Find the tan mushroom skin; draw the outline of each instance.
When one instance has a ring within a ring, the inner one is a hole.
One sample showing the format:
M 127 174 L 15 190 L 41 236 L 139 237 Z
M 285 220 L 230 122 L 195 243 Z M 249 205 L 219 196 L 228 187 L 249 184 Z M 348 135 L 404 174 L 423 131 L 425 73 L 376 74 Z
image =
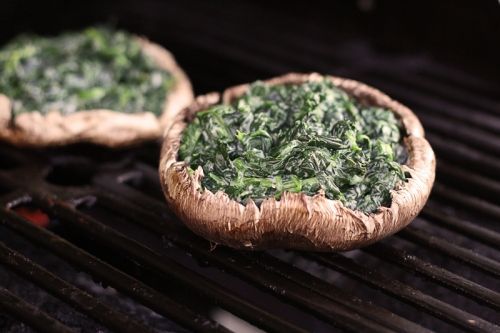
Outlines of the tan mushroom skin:
M 322 193 L 311 196 L 300 193 L 284 193 L 279 201 L 268 197 L 258 208 L 252 200 L 245 205 L 231 199 L 223 192 L 219 191 L 215 193 L 201 187 L 200 179 L 204 176 L 201 168 L 189 175 L 187 163 L 176 160 L 183 130 L 195 113 L 219 102 L 220 96 L 214 93 L 198 97 L 192 105 L 177 115 L 172 125 L 166 134 L 159 166 L 161 182 L 167 202 L 176 215 L 194 232 L 213 242 L 227 245 L 234 248 L 255 249 L 282 248 L 317 251 L 343 251 L 365 246 L 397 232 L 406 226 L 416 217 L 427 201 L 435 178 L 435 156 L 431 147 L 425 138 L 423 129 L 418 119 L 411 110 L 374 88 L 353 80 L 316 74 L 300 74 L 292 73 L 265 81 L 270 85 L 285 84 L 295 84 L 327 78 L 363 104 L 383 107 L 392 110 L 401 121 L 406 134 L 403 140 L 408 152 L 408 159 L 403 168 L 409 176 L 408 181 L 391 192 L 392 199 L 389 207 L 380 207 L 376 212 L 368 214 L 347 208 L 339 201 L 327 199 Z M 242 95 L 248 88 L 247 84 L 227 89 L 223 94 L 222 101 L 228 103 Z
M 6 141 L 18 146 L 39 147 L 64 145 L 79 142 L 87 142 L 112 147 L 119 147 L 132 145 L 143 141 L 156 139 L 162 136 L 164 130 L 170 123 L 178 112 L 193 101 L 193 94 L 191 84 L 187 76 L 177 64 L 172 54 L 160 46 L 140 37 L 137 37 L 144 53 L 153 59 L 157 66 L 172 73 L 176 84 L 167 94 L 162 115 L 160 119 L 151 112 L 125 113 L 106 109 L 78 111 L 64 116 L 57 109 L 44 115 L 37 111 L 22 113 L 11 120 L 11 100 L 0 92 L 0 140 Z

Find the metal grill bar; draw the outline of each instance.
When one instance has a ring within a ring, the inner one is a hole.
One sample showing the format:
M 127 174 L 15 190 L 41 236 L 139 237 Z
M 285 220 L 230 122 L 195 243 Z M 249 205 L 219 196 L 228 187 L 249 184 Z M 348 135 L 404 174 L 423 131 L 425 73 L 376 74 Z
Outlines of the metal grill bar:
M 51 210 L 55 216 L 59 216 L 78 229 L 83 229 L 95 238 L 100 239 L 108 246 L 118 251 L 124 251 L 132 257 L 144 264 L 182 283 L 215 300 L 217 303 L 230 309 L 239 315 L 270 331 L 277 332 L 302 332 L 303 330 L 288 323 L 234 296 L 233 293 L 207 280 L 203 277 L 181 266 L 175 262 L 136 242 L 122 234 L 89 217 L 74 210 L 70 207 L 60 203 L 47 202 L 47 197 L 38 195 L 34 197 L 35 201 L 41 206 Z
M 11 269 L 25 278 L 40 286 L 49 292 L 75 308 L 100 322 L 107 327 L 113 330 L 126 333 L 147 332 L 153 332 L 150 328 L 111 308 L 87 293 L 56 276 L 19 253 L 9 248 L 0 241 L 0 263 L 5 266 Z
M 485 111 L 492 114 L 500 114 L 497 103 L 492 99 L 485 96 L 484 92 L 479 93 L 471 91 L 469 88 L 458 87 L 448 84 L 444 84 L 434 79 L 423 76 L 414 75 L 410 76 L 403 76 L 389 63 L 383 60 L 382 66 L 378 66 L 367 72 L 370 77 L 382 78 L 382 80 L 389 81 L 400 86 L 409 87 L 413 90 L 417 90 L 428 96 L 430 95 L 440 99 L 452 102 L 457 105 L 479 111 Z
M 457 231 L 461 233 L 466 236 L 473 238 L 483 243 L 488 244 L 493 247 L 497 247 L 500 243 L 500 234 L 488 229 L 452 216 L 446 216 L 431 208 L 425 208 L 421 216 L 425 218 L 428 218 L 447 228 L 451 230 Z
M 448 186 L 444 185 L 440 183 L 436 183 L 433 188 L 433 194 L 439 197 L 441 197 L 454 203 L 458 207 L 465 207 L 480 214 L 488 215 L 496 219 L 500 219 L 500 206 L 490 203 L 486 201 L 470 195 L 459 192 Z
M 498 181 L 452 166 L 444 160 L 439 160 L 438 167 L 438 182 L 434 185 L 433 192 L 433 196 L 444 199 L 456 207 L 467 208 L 477 214 L 490 216 L 496 219 L 500 217 L 500 207 L 498 206 L 500 194 L 500 185 Z M 484 228 L 484 232 L 481 232 L 485 242 L 487 238 L 494 237 L 495 232 Z M 429 207 L 425 207 L 424 214 Z M 436 212 L 436 216 L 440 213 Z M 480 235 L 475 233 L 478 237 Z M 480 228 L 476 225 L 473 226 Z
M 431 95 L 417 92 L 417 91 L 408 89 L 401 85 L 390 83 L 385 80 L 378 80 L 368 75 L 363 75 L 363 80 L 371 83 L 390 93 L 391 96 L 406 102 L 413 106 L 418 110 L 419 114 L 439 114 L 448 117 L 450 121 L 456 121 L 459 123 L 466 123 L 485 130 L 489 131 L 494 134 L 500 132 L 500 119 L 493 115 L 476 110 L 468 109 L 441 99 L 436 98 Z
M 175 268 L 180 268 L 176 263 L 156 253 L 152 250 L 128 238 L 122 234 L 87 216 L 76 211 L 72 208 L 56 202 L 43 195 L 35 194 L 32 200 L 42 207 L 51 211 L 56 216 L 71 224 L 79 230 L 102 242 L 102 244 L 119 252 L 125 253 L 132 258 L 164 274 L 177 279 L 181 282 L 197 284 L 199 280 L 192 281 L 193 274 L 187 275 L 189 271 L 176 272 Z M 245 268 L 243 264 L 233 264 L 231 267 L 250 272 L 245 275 L 247 279 L 257 279 L 260 287 L 264 286 L 266 290 L 270 289 L 279 296 L 283 296 L 284 299 L 291 301 L 326 320 L 340 327 L 351 331 L 366 330 L 377 332 L 389 332 L 393 331 L 368 320 L 360 322 L 358 314 L 354 314 L 338 304 L 331 302 L 326 303 L 319 295 L 312 295 L 302 288 L 298 288 L 290 282 L 274 279 L 269 282 L 256 275 L 256 270 Z M 219 258 L 218 263 L 232 261 Z M 205 246 L 203 250 L 203 255 L 208 253 Z M 214 259 L 219 257 L 210 256 Z
M 427 66 L 423 67 L 419 70 L 419 74 L 431 78 L 435 81 L 438 81 L 446 85 L 457 86 L 477 92 L 483 95 L 492 97 L 496 99 L 498 98 L 500 91 L 500 85 L 496 82 L 483 79 L 472 74 L 455 68 L 434 62 L 428 62 Z
M 490 274 L 497 277 L 500 277 L 500 263 L 487 257 L 481 255 L 473 251 L 451 243 L 444 239 L 432 235 L 424 231 L 410 226 L 398 233 L 398 236 L 401 236 L 406 239 L 425 246 L 431 249 L 436 250 L 470 265 Z
M 500 327 L 437 299 L 396 280 L 393 280 L 372 269 L 366 269 L 358 265 L 351 259 L 338 255 L 310 254 L 303 254 L 307 257 L 335 270 L 341 271 L 391 295 L 397 298 L 407 302 L 427 312 L 452 324 L 473 332 L 488 332 L 499 331 Z
M 332 300 L 340 302 L 354 311 L 358 311 L 364 315 L 374 320 L 394 329 L 399 332 L 430 332 L 430 331 L 385 309 L 374 306 L 356 297 L 347 294 L 333 285 L 322 280 L 274 257 L 265 253 L 257 255 L 246 255 L 246 258 L 250 260 L 254 265 L 292 281 L 296 282 L 309 289 Z
M 365 251 L 383 260 L 387 260 L 403 267 L 411 271 L 420 273 L 429 279 L 435 281 L 444 286 L 457 291 L 480 302 L 488 305 L 495 309 L 500 310 L 500 293 L 484 287 L 476 283 L 461 277 L 449 271 L 426 262 L 413 255 L 411 255 L 405 251 L 380 243 L 369 246 Z
M 495 157 L 472 149 L 461 142 L 457 142 L 433 133 L 427 133 L 426 136 L 431 142 L 433 147 L 441 158 L 445 157 L 448 161 L 462 164 L 466 164 L 468 168 L 472 169 L 495 179 L 499 178 L 498 170 L 500 170 L 500 160 Z
M 439 181 L 449 183 L 454 186 L 472 193 L 475 195 L 480 196 L 486 199 L 495 201 L 498 204 L 500 204 L 500 182 L 480 175 L 469 172 L 462 168 L 450 164 L 445 161 L 439 161 L 438 165 Z M 456 180 L 460 180 L 460 182 L 456 182 Z
M 185 308 L 134 278 L 105 263 L 65 240 L 49 231 L 37 227 L 26 221 L 15 214 L 4 209 L 0 209 L 0 222 L 15 231 L 34 242 L 44 247 L 73 264 L 83 269 L 124 293 L 141 302 L 153 310 L 174 320 L 191 329 L 201 332 L 229 332 L 229 331 L 210 320 Z
M 124 186 L 110 181 L 114 177 L 102 177 L 97 181 L 107 189 L 120 194 L 120 200 L 114 198 L 108 193 L 100 199 L 105 202 L 106 207 L 111 208 L 118 212 L 123 209 L 123 204 L 128 207 L 127 215 L 130 220 L 143 226 L 155 232 L 163 234 L 177 245 L 194 253 L 227 270 L 238 274 L 243 278 L 268 290 L 268 286 L 275 286 L 283 284 L 272 274 L 269 279 L 262 282 L 256 282 L 250 269 L 242 270 L 241 267 L 253 267 L 254 272 L 268 271 L 310 290 L 315 292 L 324 297 L 328 297 L 330 301 L 338 302 L 349 307 L 351 311 L 356 311 L 361 315 L 402 331 L 416 332 L 425 331 L 422 327 L 409 323 L 405 320 L 393 314 L 389 315 L 387 311 L 360 301 L 352 302 L 352 296 L 344 295 L 329 284 L 323 282 L 323 288 L 318 287 L 319 283 L 313 285 L 314 277 L 283 263 L 279 264 L 279 260 L 265 254 L 260 254 L 258 260 L 252 260 L 250 256 L 243 256 L 239 253 L 227 253 L 221 250 L 216 253 L 206 251 L 206 243 L 195 237 L 184 229 L 180 229 L 158 217 L 164 209 L 164 204 L 159 204 L 151 210 L 146 206 L 147 211 L 143 211 L 133 203 L 135 202 L 142 206 L 142 200 L 143 194 Z M 134 202 L 123 202 L 126 197 L 134 197 Z M 272 293 L 278 291 L 271 288 Z M 242 262 L 236 265 L 235 261 Z M 286 291 L 287 295 L 291 291 Z
M 435 132 L 440 135 L 452 136 L 455 140 L 459 139 L 461 142 L 465 142 L 469 145 L 481 151 L 492 155 L 493 156 L 500 156 L 500 138 L 496 135 L 492 134 L 489 132 L 471 127 L 470 125 L 457 122 L 447 121 L 449 117 L 433 115 L 422 113 L 419 117 L 427 131 Z
M 124 188 L 120 188 L 119 190 L 115 188 L 114 191 L 116 191 L 120 193 L 120 195 L 122 198 L 127 196 L 126 191 L 127 193 L 127 189 L 126 187 Z M 157 226 L 157 229 L 155 229 L 159 232 L 161 232 L 162 225 L 161 221 L 155 221 L 151 220 L 153 225 Z M 136 193 L 135 192 L 132 196 L 132 197 L 136 198 L 140 195 Z M 106 177 L 108 183 L 110 182 L 109 179 L 113 178 L 111 177 Z M 107 187 L 108 189 L 112 189 L 113 186 L 109 185 Z M 145 219 L 143 218 L 139 220 L 147 220 L 149 221 L 151 219 Z M 103 182 L 107 182 L 105 181 L 103 180 Z
M 5 311 L 5 313 L 9 314 L 13 317 L 18 319 L 41 332 L 50 333 L 72 333 L 76 332 L 59 321 L 51 317 L 46 313 L 21 299 L 4 288 L 0 287 L 0 310 Z

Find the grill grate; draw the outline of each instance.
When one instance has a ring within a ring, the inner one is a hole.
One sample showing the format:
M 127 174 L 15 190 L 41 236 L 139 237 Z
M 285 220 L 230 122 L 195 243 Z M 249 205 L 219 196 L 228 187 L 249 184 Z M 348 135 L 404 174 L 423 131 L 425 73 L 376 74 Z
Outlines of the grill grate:
M 126 332 L 165 330 L 207 332 L 227 332 L 239 330 L 213 314 L 215 310 L 222 309 L 268 332 L 342 331 L 365 332 L 427 332 L 431 331 L 500 332 L 500 290 L 499 286 L 500 202 L 500 86 L 467 74 L 422 55 L 397 55 L 382 53 L 363 40 L 339 41 L 322 39 L 321 31 L 313 25 L 304 30 L 293 24 L 298 17 L 280 18 L 282 24 L 276 26 L 277 40 L 270 38 L 267 26 L 239 24 L 248 15 L 259 15 L 263 21 L 275 19 L 274 11 L 256 12 L 258 7 L 239 2 L 238 12 L 201 3 L 177 3 L 175 11 L 168 11 L 165 4 L 154 2 L 155 10 L 124 6 L 115 7 L 116 15 L 132 17 L 131 31 L 135 23 L 151 37 L 160 25 L 165 39 L 181 60 L 185 59 L 196 86 L 205 91 L 290 71 L 317 71 L 352 77 L 376 86 L 411 107 L 420 117 L 438 157 L 437 181 L 429 203 L 412 225 L 396 235 L 364 249 L 340 254 L 325 254 L 273 251 L 249 253 L 216 246 L 194 235 L 181 225 L 166 207 L 158 181 L 156 168 L 158 147 L 154 145 L 114 152 L 84 145 L 41 151 L 20 150 L 0 144 L 0 264 L 8 275 L 0 275 L 0 310 L 9 317 L 6 328 L 23 332 L 23 323 L 43 332 L 96 331 L 88 327 Z M 60 299 L 94 326 L 79 325 L 43 303 L 34 305 L 30 298 L 7 288 L 28 283 Z M 37 227 L 16 212 L 16 206 L 29 205 L 47 213 L 52 223 L 48 229 Z M 117 292 L 108 298 L 75 278 L 81 272 L 90 275 L 94 286 L 112 287 Z M 129 308 L 110 302 L 114 298 L 131 299 L 127 304 L 149 308 L 155 314 L 142 317 Z M 57 265 L 68 264 L 75 270 L 63 275 L 45 260 L 44 256 L 53 257 Z M 214 66 L 198 63 L 198 54 L 204 55 Z M 16 237 L 28 242 L 20 246 Z M 241 36 L 254 36 L 242 42 Z M 169 319 L 180 325 L 162 322 Z
M 52 317 L 16 296 L 4 288 L 0 288 L 0 308 L 5 310 L 8 313 L 14 314 L 19 318 L 40 331 L 66 333 L 73 332 L 73 330 Z

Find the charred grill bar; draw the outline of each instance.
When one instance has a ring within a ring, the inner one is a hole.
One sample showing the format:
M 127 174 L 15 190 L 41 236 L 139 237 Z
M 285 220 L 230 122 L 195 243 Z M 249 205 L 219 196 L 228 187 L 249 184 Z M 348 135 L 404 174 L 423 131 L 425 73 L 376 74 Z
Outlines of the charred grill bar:
M 274 251 L 255 253 L 238 251 L 216 246 L 194 235 L 181 225 L 167 208 L 159 186 L 156 168 L 159 146 L 151 145 L 118 151 L 85 146 L 36 151 L 0 146 L 0 330 L 21 330 L 23 323 L 38 331 L 59 332 L 107 330 L 124 332 L 151 331 L 158 329 L 204 332 L 230 332 L 220 314 L 222 309 L 263 330 L 271 332 L 340 331 L 365 332 L 420 332 L 437 331 L 500 332 L 500 251 L 500 230 L 498 223 L 500 216 L 500 85 L 482 76 L 472 76 L 432 58 L 417 54 L 405 55 L 384 53 L 362 40 L 332 45 L 309 39 L 311 31 L 302 33 L 291 26 L 289 33 L 281 31 L 279 42 L 275 42 L 260 25 L 253 26 L 253 38 L 241 42 L 240 37 L 249 31 L 230 10 L 223 7 L 216 9 L 207 4 L 175 3 L 175 12 L 162 11 L 165 5 L 152 1 L 157 10 L 109 5 L 120 15 L 151 16 L 151 21 L 141 23 L 130 20 L 129 29 L 145 25 L 144 32 L 153 32 L 161 17 L 162 35 L 192 76 L 194 85 L 205 91 L 295 70 L 315 70 L 354 78 L 377 87 L 412 108 L 422 121 L 438 159 L 436 185 L 425 209 L 412 225 L 394 236 L 364 249 L 338 254 L 326 254 Z M 193 54 L 204 54 L 215 67 L 200 65 Z M 48 229 L 34 225 L 37 216 L 48 217 L 50 223 Z M 275 17 L 275 7 L 261 14 L 268 19 Z M 234 70 L 218 71 L 214 68 L 226 63 Z M 257 6 L 242 5 L 252 16 Z M 282 15 L 280 25 L 296 22 Z M 32 215 L 22 214 L 18 207 L 27 207 Z M 206 26 L 211 27 L 201 36 L 196 32 Z M 216 20 L 217 15 L 226 15 L 227 20 Z

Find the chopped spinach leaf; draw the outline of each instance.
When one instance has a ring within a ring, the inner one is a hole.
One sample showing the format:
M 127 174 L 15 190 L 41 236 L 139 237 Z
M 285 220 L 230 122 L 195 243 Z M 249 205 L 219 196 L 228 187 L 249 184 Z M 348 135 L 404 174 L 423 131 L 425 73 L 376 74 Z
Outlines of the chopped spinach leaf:
M 401 141 L 402 137 L 399 122 L 392 111 L 383 108 L 363 106 L 327 79 L 320 82 L 310 82 L 298 85 L 286 85 L 270 86 L 260 82 L 253 83 L 249 91 L 231 105 L 217 105 L 199 112 L 183 133 L 179 156 L 195 170 L 199 165 L 203 168 L 205 176 L 202 180 L 202 186 L 212 191 L 222 190 L 235 200 L 243 202 L 250 198 L 258 204 L 264 199 L 272 196 L 279 199 L 283 192 L 302 192 L 311 196 L 323 190 L 327 198 L 339 200 L 349 208 L 367 212 L 375 212 L 380 206 L 390 204 L 390 190 L 406 178 L 399 163 L 405 161 L 405 153 Z
M 0 93 L 6 95 L 13 100 L 13 115 L 31 111 L 45 113 L 56 109 L 65 115 L 79 110 L 100 109 L 109 109 L 128 113 L 150 111 L 157 115 L 161 114 L 167 92 L 173 83 L 172 75 L 154 64 L 153 60 L 143 53 L 135 37 L 125 32 L 100 27 L 87 29 L 81 32 L 66 33 L 56 37 L 20 36 L 12 41 L 0 50 Z

